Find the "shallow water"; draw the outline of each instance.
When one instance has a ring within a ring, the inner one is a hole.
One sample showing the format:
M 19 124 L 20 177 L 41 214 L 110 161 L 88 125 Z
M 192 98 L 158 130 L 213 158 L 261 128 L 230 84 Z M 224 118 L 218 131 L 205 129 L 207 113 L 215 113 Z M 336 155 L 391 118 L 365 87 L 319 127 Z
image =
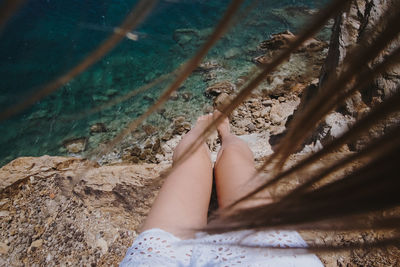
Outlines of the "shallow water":
M 138 40 L 125 39 L 112 52 L 86 71 L 22 113 L 0 123 L 0 166 L 19 156 L 63 155 L 67 153 L 62 145 L 64 139 L 78 137 L 89 137 L 89 150 L 117 134 L 127 123 L 141 114 L 150 106 L 168 83 L 163 83 L 122 103 L 88 116 L 80 116 L 83 112 L 100 105 L 111 99 L 123 95 L 172 71 L 189 58 L 204 41 L 223 13 L 229 1 L 181 0 L 167 0 L 159 2 L 145 22 L 133 32 Z M 75 65 L 104 40 L 120 23 L 137 1 L 122 0 L 106 1 L 87 1 L 33 0 L 27 2 L 8 23 L 0 35 L 0 103 L 2 110 L 17 103 L 42 86 Z M 273 0 L 269 1 L 246 1 L 235 21 L 234 26 L 209 53 L 205 61 L 214 61 L 223 66 L 214 79 L 208 81 L 198 72 L 193 73 L 178 91 L 192 94 L 190 100 L 180 98 L 165 105 L 165 112 L 152 115 L 146 123 L 154 124 L 162 132 L 176 116 L 183 115 L 191 121 L 204 112 L 204 107 L 211 103 L 203 94 L 204 88 L 220 80 L 236 81 L 238 77 L 250 74 L 254 66 L 251 60 L 257 54 L 256 47 L 271 34 L 288 29 L 296 32 L 304 21 L 304 17 L 297 17 L 304 8 L 319 8 L 324 1 Z M 109 132 L 97 136 L 90 135 L 90 125 L 100 121 L 106 124 Z M 185 34 L 176 34 L 177 29 L 188 29 Z M 296 7 L 288 11 L 287 7 Z

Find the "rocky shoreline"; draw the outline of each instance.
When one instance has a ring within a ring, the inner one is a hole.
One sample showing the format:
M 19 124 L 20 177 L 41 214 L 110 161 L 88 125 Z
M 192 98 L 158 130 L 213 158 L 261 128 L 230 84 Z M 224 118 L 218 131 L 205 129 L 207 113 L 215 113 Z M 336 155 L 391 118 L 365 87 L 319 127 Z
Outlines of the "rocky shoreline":
M 163 182 L 162 174 L 170 165 L 174 148 L 184 134 L 190 130 L 193 121 L 192 114 L 177 114 L 172 103 L 155 113 L 156 119 L 162 117 L 168 124 L 157 127 L 155 123 L 147 122 L 110 153 L 102 157 L 95 162 L 82 159 L 93 144 L 103 145 L 111 133 L 110 126 L 99 121 L 92 124 L 89 130 L 90 135 L 64 140 L 63 149 L 76 157 L 27 157 L 15 159 L 0 169 L 0 216 L 1 220 L 0 239 L 0 265 L 7 266 L 73 266 L 77 265 L 104 266 L 115 266 L 120 262 L 135 236 Z M 318 88 L 321 71 L 328 53 L 329 43 L 316 39 L 311 39 L 285 62 L 232 113 L 230 118 L 233 132 L 248 142 L 258 163 L 273 152 L 273 146 L 284 132 L 294 112 L 304 104 L 307 96 Z M 210 59 L 202 63 L 195 72 L 208 84 L 203 93 L 209 104 L 203 105 L 204 113 L 212 112 L 214 106 L 223 105 L 237 93 L 239 88 L 248 81 L 248 75 L 229 80 L 223 63 Z M 397 265 L 399 252 L 396 247 L 386 250 L 339 252 L 318 255 L 326 266 Z M 293 164 L 306 154 L 319 148 L 327 140 L 338 135 L 353 121 L 353 117 L 347 114 L 334 113 L 325 120 L 322 133 L 305 145 L 302 152 L 291 157 L 288 164 Z M 267 62 L 295 37 L 292 33 L 286 31 L 273 35 L 269 39 L 259 44 L 252 58 L 254 72 L 261 65 Z M 346 244 L 356 239 L 367 240 L 387 235 L 387 233 L 323 233 L 310 232 L 302 234 L 308 242 Z M 174 37 L 183 49 L 189 42 L 200 39 L 199 33 L 188 29 L 178 31 Z M 183 88 L 171 97 L 171 102 L 179 101 L 180 105 L 198 100 Z M 285 192 L 298 183 L 300 178 L 295 178 L 289 182 L 280 184 L 273 193 Z M 214 159 L 220 143 L 215 137 L 208 143 Z M 339 158 L 344 153 L 352 153 L 345 149 L 331 155 L 319 164 Z M 241 52 L 230 50 L 223 55 L 228 58 Z
M 292 55 L 290 59 L 284 63 L 243 103 L 231 114 L 230 118 L 233 132 L 245 139 L 252 140 L 264 151 L 263 157 L 273 152 L 268 144 L 268 136 L 278 135 L 286 129 L 286 122 L 297 108 L 304 90 L 311 86 L 316 86 L 318 82 L 319 72 L 327 53 L 328 43 L 313 38 Z M 101 164 L 124 163 L 162 163 L 171 161 L 173 149 L 185 133 L 190 130 L 192 123 L 190 117 L 183 115 L 170 118 L 171 123 L 162 129 L 150 124 L 145 124 L 122 143 L 120 147 L 97 161 Z M 206 61 L 200 65 L 196 71 L 205 79 L 209 81 L 210 86 L 205 89 L 204 94 L 215 107 L 225 104 L 238 93 L 240 86 L 246 83 L 248 77 L 244 76 L 232 81 L 226 80 L 212 83 L 209 77 L 215 77 L 223 69 L 222 65 L 215 61 Z M 258 56 L 253 57 L 254 71 L 269 60 L 278 52 L 286 47 L 287 43 L 295 37 L 292 33 L 286 31 L 278 34 L 274 34 L 272 38 L 258 45 Z M 85 137 L 72 140 L 67 140 L 64 144 L 69 152 L 75 152 L 78 146 L 84 150 Z M 182 99 L 187 101 L 191 97 L 189 93 L 179 91 L 171 96 L 172 101 Z M 99 122 L 91 126 L 91 134 L 95 135 L 105 131 L 106 126 Z M 203 107 L 204 113 L 209 113 L 214 110 L 210 104 Z M 157 112 L 162 115 L 168 112 L 166 107 Z M 211 148 L 214 154 L 219 145 L 215 143 Z M 254 145 L 253 149 L 258 150 Z M 131 140 L 135 140 L 133 145 Z

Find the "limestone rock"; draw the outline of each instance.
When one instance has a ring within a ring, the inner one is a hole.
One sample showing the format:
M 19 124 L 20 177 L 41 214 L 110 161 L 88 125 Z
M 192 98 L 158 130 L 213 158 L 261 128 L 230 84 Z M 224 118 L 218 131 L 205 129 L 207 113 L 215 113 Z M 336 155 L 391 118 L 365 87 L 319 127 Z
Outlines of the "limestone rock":
M 352 50 L 358 45 L 371 42 L 382 29 L 382 19 L 384 19 L 387 11 L 393 8 L 397 8 L 395 0 L 383 1 L 374 0 L 368 1 L 358 0 L 354 0 L 342 13 L 335 18 L 335 22 L 333 26 L 332 36 L 327 57 L 322 69 L 319 84 L 321 85 L 319 90 L 323 90 L 324 86 L 329 79 L 335 79 L 342 69 L 345 59 Z M 374 79 L 371 83 L 362 88 L 348 99 L 340 109 L 343 116 L 350 114 L 355 119 L 362 117 L 366 112 L 398 90 L 400 82 L 399 76 L 400 70 L 398 63 L 388 68 Z M 360 141 L 350 146 L 354 149 L 361 149 L 367 142 L 378 135 L 377 131 L 386 129 L 400 123 L 399 119 L 394 116 L 376 126 L 376 130 L 372 130 L 367 135 L 360 137 Z M 400 39 L 398 38 L 393 40 L 377 57 L 366 65 L 371 70 L 393 51 L 400 47 Z
M 299 103 L 299 100 L 295 101 L 289 101 L 278 104 L 276 104 L 272 105 L 269 115 L 273 124 L 283 125 L 285 124 L 288 117 L 293 114 L 294 110 L 295 110 Z
M 214 100 L 214 107 L 217 109 L 222 111 L 231 101 L 231 97 L 226 93 L 220 93 Z
M 176 118 L 175 118 L 172 124 L 172 130 L 173 128 L 172 134 L 176 134 L 181 135 L 187 132 L 191 129 L 191 125 L 190 123 L 185 121 L 185 117 L 181 116 L 180 116 Z
M 43 156 L 39 158 L 29 157 L 19 158 L 0 168 L 0 176 L 2 195 L 1 206 L 9 212 L 10 220 L 2 220 L 3 227 L 0 231 L 0 265 L 9 266 L 39 265 L 88 266 L 95 263 L 105 266 L 113 266 L 120 263 L 125 254 L 127 249 L 132 243 L 163 181 L 159 176 L 160 172 L 166 169 L 170 165 L 164 164 L 155 164 L 98 166 L 82 159 Z M 72 189 L 71 183 L 78 175 L 80 179 Z M 50 191 L 57 195 L 53 200 L 49 196 Z M 25 257 L 20 257 L 23 252 Z
M 274 50 L 287 48 L 289 43 L 293 41 L 295 37 L 295 35 L 289 31 L 285 31 L 280 33 L 274 34 L 272 34 L 270 39 L 263 42 L 259 44 L 259 49 L 264 50 Z
M 172 131 L 169 131 L 165 132 L 165 133 L 161 138 L 161 140 L 166 141 L 170 140 L 172 137 Z
M 230 82 L 228 81 L 222 81 L 224 82 L 219 82 L 208 87 L 205 91 L 205 95 L 210 97 L 214 97 L 219 95 L 222 93 L 230 94 L 234 92 L 236 90 L 236 86 Z
M 157 128 L 149 124 L 145 124 L 147 125 L 143 125 L 142 128 L 145 132 L 147 135 L 151 135 L 157 132 Z

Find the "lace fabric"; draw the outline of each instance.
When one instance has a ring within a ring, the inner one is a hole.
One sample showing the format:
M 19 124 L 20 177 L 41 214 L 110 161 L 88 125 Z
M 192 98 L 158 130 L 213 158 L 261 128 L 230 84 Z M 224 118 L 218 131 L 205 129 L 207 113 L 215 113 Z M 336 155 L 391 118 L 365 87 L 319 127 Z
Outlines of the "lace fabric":
M 128 250 L 120 266 L 229 266 L 305 266 L 309 267 L 318 266 L 323 266 L 319 259 L 313 254 L 307 254 L 306 250 L 306 243 L 296 231 L 267 231 L 255 232 L 250 230 L 213 235 L 208 235 L 204 233 L 198 233 L 194 239 L 182 240 L 163 230 L 159 229 L 152 229 L 144 232 L 139 235 Z M 279 250 L 263 248 L 254 248 L 249 246 L 265 246 L 267 245 L 278 247 L 303 247 L 305 248 L 302 252 L 284 249 Z

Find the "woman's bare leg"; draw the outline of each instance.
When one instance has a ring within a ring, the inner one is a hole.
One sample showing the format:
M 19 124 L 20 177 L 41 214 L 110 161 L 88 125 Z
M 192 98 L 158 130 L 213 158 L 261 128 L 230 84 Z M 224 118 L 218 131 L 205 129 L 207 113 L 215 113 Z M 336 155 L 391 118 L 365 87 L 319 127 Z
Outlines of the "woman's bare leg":
M 256 171 L 253 154 L 247 144 L 242 140 L 230 132 L 229 120 L 226 117 L 224 120 L 217 128 L 222 143 L 221 148 L 218 154 L 214 169 L 218 199 L 218 201 L 220 208 L 224 208 L 239 198 L 244 196 L 252 190 L 256 188 L 255 180 L 251 180 Z M 263 201 L 264 204 L 271 201 L 269 193 L 265 193 Z M 214 117 L 222 116 L 219 111 L 214 111 Z M 250 204 L 255 204 L 259 201 L 254 201 Z
M 172 172 L 168 175 L 159 193 L 141 230 L 143 231 L 153 228 L 160 228 L 182 238 L 190 238 L 193 234 L 193 229 L 205 227 L 207 223 L 207 215 L 211 193 L 212 185 L 212 165 L 210 157 L 210 151 L 204 143 Z M 176 159 L 180 158 L 183 152 L 195 143 L 199 143 L 199 136 L 212 120 L 212 115 L 206 115 L 199 118 L 194 128 L 186 134 L 175 149 L 173 159 L 175 165 Z

